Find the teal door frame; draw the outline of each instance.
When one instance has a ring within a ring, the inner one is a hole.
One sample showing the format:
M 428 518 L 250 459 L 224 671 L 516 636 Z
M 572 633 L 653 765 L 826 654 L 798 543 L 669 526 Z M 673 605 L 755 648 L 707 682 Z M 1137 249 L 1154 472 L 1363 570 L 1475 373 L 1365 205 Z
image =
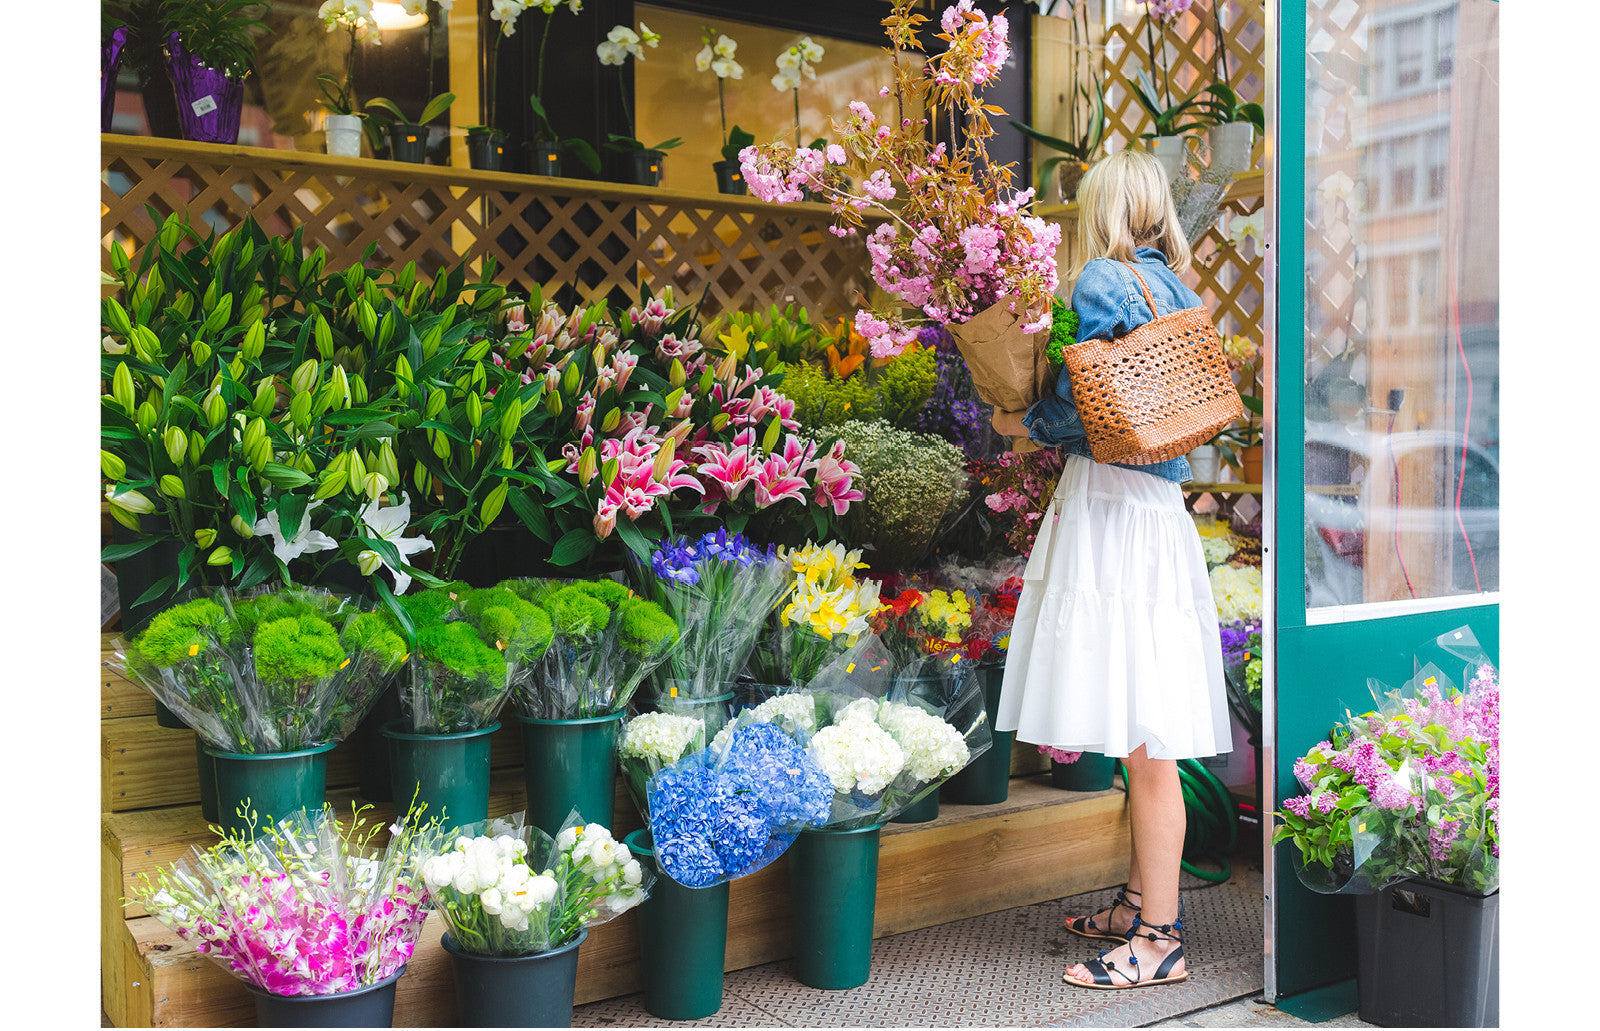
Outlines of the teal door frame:
M 1265 324 L 1273 357 L 1270 370 L 1263 516 L 1264 586 L 1263 797 L 1270 811 L 1299 792 L 1292 765 L 1349 710 L 1359 713 L 1372 708 L 1368 677 L 1399 687 L 1413 675 L 1413 656 L 1425 642 L 1465 624 L 1493 658 L 1499 655 L 1499 605 L 1477 596 L 1442 600 L 1427 610 L 1340 622 L 1307 620 L 1304 539 L 1306 159 L 1306 3 L 1302 0 L 1274 0 L 1265 10 L 1268 60 L 1266 86 L 1270 103 L 1265 169 L 1267 181 L 1267 259 L 1264 263 Z M 1288 844 L 1266 848 L 1264 863 L 1265 996 L 1270 1001 L 1348 980 L 1355 975 L 1353 911 L 1349 898 L 1314 894 L 1297 881 Z

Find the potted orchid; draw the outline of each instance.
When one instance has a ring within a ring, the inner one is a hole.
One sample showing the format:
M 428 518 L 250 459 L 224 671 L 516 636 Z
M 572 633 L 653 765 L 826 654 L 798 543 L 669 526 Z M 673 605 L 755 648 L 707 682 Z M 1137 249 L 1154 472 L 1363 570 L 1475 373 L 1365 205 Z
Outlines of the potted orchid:
M 777 70 L 771 81 L 774 88 L 780 92 L 791 92 L 793 96 L 794 120 L 794 146 L 798 149 L 801 145 L 800 85 L 803 80 L 816 78 L 815 66 L 820 62 L 826 51 L 808 36 L 804 36 L 779 54 L 775 61 Z
M 638 132 L 627 100 L 632 87 L 622 68 L 630 57 L 644 61 L 643 48 L 657 48 L 661 37 L 640 21 L 638 33 L 626 25 L 616 25 L 607 33 L 607 38 L 597 45 L 596 52 L 602 66 L 616 67 L 618 71 L 619 95 L 622 102 L 625 121 L 633 132 Z M 682 144 L 682 138 L 676 137 L 649 145 L 644 144 L 638 138 L 612 133 L 605 148 L 627 155 L 632 182 L 640 185 L 655 186 L 660 184 L 665 151 Z
M 722 160 L 713 164 L 720 193 L 745 194 L 749 190 L 740 166 L 740 155 L 742 150 L 754 143 L 754 136 L 736 125 L 729 129 L 726 116 L 726 83 L 728 79 L 740 80 L 743 76 L 743 66 L 736 60 L 737 42 L 727 35 L 716 32 L 709 27 L 703 27 L 703 48 L 695 55 L 696 69 L 703 72 L 708 70 L 716 76 L 722 137 L 721 142 Z
M 343 78 L 327 73 L 318 74 L 315 78 L 322 96 L 318 101 L 325 111 L 324 122 L 327 153 L 351 158 L 359 156 L 364 132 L 373 148 L 381 144 L 381 135 L 376 125 L 369 122 L 361 111 L 355 90 L 354 75 L 355 56 L 358 37 L 377 43 L 381 42 L 379 27 L 373 13 L 370 0 L 324 0 L 316 13 L 328 32 L 341 31 L 348 37 Z
M 855 323 L 876 356 L 894 355 L 916 341 L 920 323 L 946 325 L 958 341 L 982 399 L 1004 411 L 1023 411 L 1040 395 L 1045 378 L 1043 350 L 1033 335 L 1050 324 L 1050 299 L 1057 286 L 1056 252 L 1061 228 L 1023 212 L 1034 190 L 1012 190 L 1012 168 L 991 163 L 984 142 L 995 133 L 989 117 L 998 109 L 980 99 L 979 90 L 994 81 L 1011 53 L 1005 15 L 986 16 L 966 0 L 945 9 L 939 22 L 946 50 L 919 65 L 913 57 L 922 50 L 919 33 L 927 18 L 914 12 L 914 0 L 899 0 L 885 22 L 894 61 L 896 107 L 946 112 L 966 128 L 960 148 L 928 143 L 927 119 L 899 118 L 881 123 L 866 102 L 852 101 L 849 116 L 835 126 L 838 141 L 818 150 L 779 143 L 742 151 L 741 163 L 753 194 L 777 204 L 801 199 L 808 190 L 832 204 L 836 234 L 847 235 L 863 229 L 868 211 L 883 218 L 867 239 L 874 280 L 895 303 L 859 309 Z M 846 188 L 829 168 L 852 169 L 861 186 Z
M 495 45 L 497 51 L 500 38 L 513 34 L 517 20 L 524 10 L 538 9 L 546 16 L 541 34 L 534 76 L 534 92 L 530 94 L 529 101 L 534 117 L 530 170 L 533 174 L 557 176 L 562 174 L 562 152 L 569 153 L 593 174 L 600 171 L 599 155 L 587 141 L 580 139 L 563 139 L 553 129 L 544 100 L 545 55 L 556 10 L 562 6 L 575 16 L 582 11 L 582 0 L 493 0 L 490 18 L 501 23 L 501 33 Z M 492 107 L 489 113 L 492 125 Z
M 365 809 L 355 810 L 346 824 L 337 819 L 331 806 L 320 806 L 273 824 L 227 832 L 220 841 L 150 875 L 140 874 L 127 902 L 136 902 L 198 951 L 242 981 L 254 997 L 258 1024 L 264 1027 L 392 1026 L 396 981 L 404 974 L 428 914 L 420 865 L 439 835 L 435 823 L 422 821 L 416 809 L 388 828 L 387 844 L 376 844 L 385 827 L 370 822 Z
M 420 873 L 433 909 L 439 913 L 447 929 L 441 943 L 451 959 L 461 1020 L 466 1026 L 570 1027 L 579 950 L 591 927 L 610 920 L 645 901 L 650 888 L 645 870 L 601 823 L 583 821 L 574 811 L 553 837 L 516 814 L 457 829 L 452 843 L 420 861 Z

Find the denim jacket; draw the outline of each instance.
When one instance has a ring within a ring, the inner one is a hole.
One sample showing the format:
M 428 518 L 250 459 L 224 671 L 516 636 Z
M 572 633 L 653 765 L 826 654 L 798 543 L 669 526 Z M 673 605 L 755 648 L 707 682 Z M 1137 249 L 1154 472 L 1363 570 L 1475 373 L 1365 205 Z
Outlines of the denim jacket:
M 1079 317 L 1078 339 L 1117 339 L 1153 319 L 1137 280 L 1127 266 L 1110 259 L 1096 259 L 1086 264 L 1073 287 L 1072 307 Z M 1042 445 L 1059 447 L 1066 453 L 1092 458 L 1086 433 L 1074 402 L 1068 372 L 1062 368 L 1053 394 L 1032 405 L 1022 420 L 1032 440 Z M 1161 315 L 1199 305 L 1202 301 L 1167 267 L 1164 255 L 1157 249 L 1142 246 L 1136 250 L 1136 263 Z M 1185 456 L 1162 462 L 1142 465 L 1114 464 L 1182 483 L 1192 479 L 1192 472 Z

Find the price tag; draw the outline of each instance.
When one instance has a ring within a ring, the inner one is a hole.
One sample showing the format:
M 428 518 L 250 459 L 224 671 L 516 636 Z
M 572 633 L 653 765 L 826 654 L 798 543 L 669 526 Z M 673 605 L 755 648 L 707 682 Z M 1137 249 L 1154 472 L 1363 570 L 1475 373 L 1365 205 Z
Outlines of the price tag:
M 199 117 L 216 110 L 218 106 L 212 95 L 207 95 L 192 102 L 190 106 L 195 116 Z

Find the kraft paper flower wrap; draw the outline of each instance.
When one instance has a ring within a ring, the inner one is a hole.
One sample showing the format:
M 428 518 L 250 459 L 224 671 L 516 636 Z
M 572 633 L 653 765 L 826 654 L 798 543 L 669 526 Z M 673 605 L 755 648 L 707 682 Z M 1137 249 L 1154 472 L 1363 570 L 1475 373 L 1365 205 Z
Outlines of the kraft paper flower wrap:
M 992 304 L 964 323 L 951 323 L 947 327 L 971 374 L 974 386 L 981 400 L 1001 411 L 1024 412 L 1043 397 L 1050 388 L 1052 376 L 1047 356 L 1048 327 L 1029 333 L 1022 328 L 1029 320 L 1028 312 L 1008 311 L 1008 299 Z M 1013 439 L 1012 450 L 1022 453 L 1038 450 L 1038 445 L 1023 437 Z

